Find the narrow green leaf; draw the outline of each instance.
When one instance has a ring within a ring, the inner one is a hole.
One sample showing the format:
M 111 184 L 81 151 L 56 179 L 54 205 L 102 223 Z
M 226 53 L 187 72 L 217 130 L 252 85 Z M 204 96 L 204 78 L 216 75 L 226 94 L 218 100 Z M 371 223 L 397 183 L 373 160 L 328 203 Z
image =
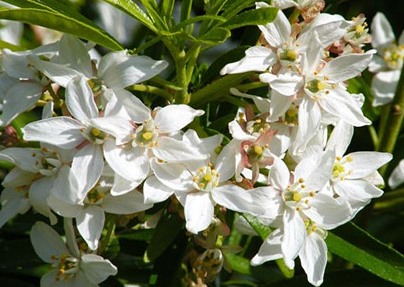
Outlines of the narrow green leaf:
M 153 1 L 155 0 L 140 0 L 140 1 L 143 5 L 153 22 L 157 29 L 168 30 L 168 26 L 167 24 L 160 16 L 156 2 Z
M 404 256 L 391 247 L 381 242 L 359 227 L 352 223 L 348 223 L 340 227 L 329 233 L 326 239 L 327 246 L 331 252 L 359 266 L 384 279 L 400 285 L 404 285 Z
M 173 17 L 173 12 L 175 1 L 176 0 L 164 0 L 166 1 L 161 1 L 161 13 L 163 17 L 163 21 L 164 20 L 169 23 Z
M 5 41 L 0 40 L 0 49 L 4 49 L 6 48 L 11 50 L 12 51 L 20 51 L 24 50 L 24 48 L 14 45 Z
M 224 11 L 221 16 L 225 17 L 228 19 L 230 19 L 245 9 L 254 5 L 256 1 L 254 0 L 233 0 L 231 1 L 227 1 L 224 6 L 223 9 Z
M 176 215 L 172 214 L 169 214 L 161 218 L 155 229 L 155 232 L 146 251 L 148 259 L 151 261 L 153 261 L 158 257 L 168 248 L 178 235 L 183 227 L 183 223 L 184 223 L 182 219 Z
M 127 14 L 132 17 L 136 19 L 145 26 L 156 33 L 157 30 L 149 16 L 133 1 L 131 0 L 101 0 L 108 3 L 119 9 Z
M 22 8 L 18 9 L 0 9 L 0 19 L 4 19 L 20 21 L 26 23 L 42 26 L 63 32 L 75 35 L 76 36 L 96 43 L 112 50 L 122 50 L 122 47 L 114 38 L 98 27 L 92 24 L 85 23 L 75 18 L 52 11 L 34 8 Z
M 203 21 L 210 20 L 216 20 L 221 22 L 225 22 L 226 20 L 227 19 L 219 16 L 209 15 L 203 15 L 201 16 L 196 16 L 189 19 L 183 21 L 178 24 L 171 29 L 173 31 L 177 31 L 182 28 L 188 25 Z
M 264 25 L 268 23 L 273 21 L 276 17 L 278 10 L 277 8 L 269 7 L 265 8 L 257 9 L 247 11 L 240 14 L 231 18 L 226 22 L 220 25 L 221 27 L 229 29 L 229 30 L 245 26 L 254 25 Z
M 193 0 L 184 0 L 182 1 L 181 2 L 181 7 L 180 20 L 181 22 L 185 20 L 190 19 L 190 15 L 192 10 L 192 6 Z
M 219 27 L 211 30 L 205 34 L 198 38 L 198 41 L 202 43 L 207 45 L 212 46 L 222 43 L 228 38 L 231 36 L 231 32 L 228 29 Z
M 225 256 L 227 261 L 232 269 L 233 270 L 238 272 L 239 273 L 247 275 L 251 275 L 251 269 L 250 260 L 248 260 L 248 259 L 238 255 L 230 253 L 226 253 Z

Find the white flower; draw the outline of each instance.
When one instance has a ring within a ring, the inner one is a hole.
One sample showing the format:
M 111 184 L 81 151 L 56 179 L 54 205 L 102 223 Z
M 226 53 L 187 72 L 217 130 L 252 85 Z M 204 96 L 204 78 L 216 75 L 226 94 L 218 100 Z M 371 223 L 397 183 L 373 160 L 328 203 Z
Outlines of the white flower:
M 69 200 L 59 198 L 51 194 L 48 199 L 48 204 L 55 212 L 64 217 L 69 218 L 75 218 L 78 230 L 90 249 L 95 250 L 98 248 L 100 236 L 104 226 L 105 218 L 105 212 L 116 214 L 130 214 L 145 210 L 153 206 L 150 204 L 144 204 L 144 197 L 140 192 L 133 190 L 122 195 L 116 196 L 111 195 L 110 191 L 112 187 L 113 177 L 107 176 L 103 176 L 96 185 L 83 196 L 72 190 L 65 195 Z
M 286 265 L 290 268 L 294 268 L 294 260 L 298 255 L 311 283 L 317 285 L 321 283 L 326 261 L 326 250 L 324 241 L 322 240 L 325 236 L 324 230 L 332 229 L 344 223 L 349 216 L 349 206 L 344 202 L 339 202 L 331 196 L 320 192 L 331 176 L 333 153 L 328 152 L 304 158 L 297 166 L 292 175 L 282 160 L 275 158 L 269 176 L 270 187 L 262 187 L 258 189 L 265 189 L 267 193 L 272 193 L 272 199 L 267 204 L 267 213 L 263 215 L 263 219 L 269 219 L 274 221 L 270 224 L 280 228 L 269 235 L 260 250 L 257 256 L 253 259 L 252 264 L 260 264 L 268 260 L 284 258 Z M 318 266 L 314 265 L 317 260 L 321 260 Z
M 137 98 L 129 94 L 124 96 L 121 93 L 120 101 L 129 115 L 105 117 L 92 119 L 91 123 L 100 130 L 115 137 L 115 139 L 107 139 L 104 145 L 104 155 L 106 160 L 113 170 L 123 178 L 129 181 L 139 184 L 147 177 L 150 171 L 150 167 L 149 160 L 154 157 L 169 162 L 181 162 L 206 158 L 207 156 L 199 153 L 191 144 L 175 139 L 172 135 L 177 135 L 181 129 L 193 121 L 194 118 L 203 114 L 203 110 L 196 110 L 186 105 L 171 105 L 161 108 L 157 108 L 152 111 L 147 107 Z
M 357 212 L 370 202 L 371 198 L 380 197 L 384 192 L 374 185 L 370 177 L 377 173 L 377 169 L 384 165 L 392 159 L 392 155 L 388 153 L 374 152 L 355 152 L 344 155 L 348 147 L 353 135 L 353 127 L 341 121 L 337 124 L 332 133 L 327 144 L 327 150 L 334 150 L 336 155 L 333 167 L 332 176 L 329 183 L 333 192 L 341 197 L 337 199 L 347 202 L 351 209 L 351 217 L 355 216 Z
M 70 166 L 73 156 L 70 152 L 60 150 L 55 147 L 47 147 L 43 146 L 41 149 L 25 148 L 9 148 L 0 152 L 0 159 L 10 162 L 16 165 L 7 175 L 4 179 L 2 183 L 5 189 L 1 196 L 2 208 L 0 212 L 0 227 L 10 219 L 19 213 L 25 213 L 32 206 L 34 210 L 45 216 L 49 217 L 52 224 L 57 222 L 56 216 L 51 212 L 46 200 L 50 193 L 59 194 L 64 194 L 72 190 L 77 192 L 77 181 L 74 174 L 70 173 Z
M 403 183 L 404 183 L 404 160 L 401 160 L 397 166 L 395 167 L 388 180 L 388 183 L 391 188 L 394 189 Z
M 372 36 L 372 45 L 378 52 L 369 66 L 369 71 L 375 73 L 371 87 L 375 97 L 373 102 L 373 106 L 378 106 L 386 104 L 392 101 L 399 80 L 400 74 L 404 59 L 404 30 L 402 33 L 397 43 L 391 26 L 383 13 L 378 12 L 373 19 L 371 26 Z
M 231 210 L 250 213 L 255 215 L 259 215 L 265 213 L 265 206 L 260 203 L 267 201 L 261 199 L 266 198 L 266 193 L 259 190 L 255 192 L 251 192 L 232 184 L 228 184 L 225 182 L 234 175 L 234 166 L 226 159 L 231 158 L 231 151 L 226 145 L 213 164 L 208 159 L 183 163 L 181 164 L 160 162 L 154 159 L 150 163 L 155 175 L 151 180 L 146 181 L 145 188 L 145 196 L 151 199 L 155 198 L 160 199 L 165 197 L 160 194 L 161 190 L 165 190 L 165 194 L 169 196 L 171 191 L 174 191 L 176 196 L 184 207 L 187 230 L 195 234 L 207 228 L 211 223 L 214 217 L 214 207 L 217 203 Z
M 32 244 L 35 251 L 42 260 L 51 264 L 55 267 L 41 278 L 41 287 L 64 287 L 68 286 L 77 287 L 75 286 L 97 287 L 99 283 L 105 280 L 111 275 L 117 275 L 117 268 L 109 261 L 98 255 L 92 254 L 83 254 L 78 248 L 74 237 L 73 228 L 69 222 L 65 222 L 66 242 L 63 242 L 59 234 L 43 222 L 36 222 L 33 227 L 30 235 Z

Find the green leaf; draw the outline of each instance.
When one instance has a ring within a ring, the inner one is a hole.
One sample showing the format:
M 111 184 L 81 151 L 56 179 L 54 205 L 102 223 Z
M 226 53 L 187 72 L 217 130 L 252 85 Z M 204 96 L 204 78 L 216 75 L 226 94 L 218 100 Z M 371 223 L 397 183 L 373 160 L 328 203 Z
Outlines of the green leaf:
M 164 20 L 167 22 L 171 21 L 171 20 L 173 17 L 173 12 L 175 1 L 176 0 L 164 0 L 166 1 L 161 1 L 161 12 L 163 16 L 163 20 Z
M 157 3 L 153 0 L 140 0 L 141 4 L 142 3 L 146 10 L 152 20 L 152 21 L 158 30 L 168 30 L 168 26 L 166 22 L 162 21 L 164 20 L 160 17 L 160 14 L 158 10 Z
M 201 16 L 196 16 L 189 19 L 183 21 L 178 24 L 171 29 L 173 31 L 177 31 L 182 28 L 188 25 L 203 21 L 210 20 L 216 20 L 221 22 L 225 22 L 226 20 L 227 19 L 219 16 L 207 15 L 203 15 Z
M 352 223 L 348 223 L 336 229 L 328 234 L 326 241 L 329 250 L 333 253 L 359 266 L 384 279 L 400 285 L 404 285 L 404 256 L 391 247 L 381 242 L 359 227 Z
M 168 214 L 160 219 L 155 229 L 154 234 L 146 251 L 148 259 L 151 261 L 153 261 L 163 253 L 170 245 L 175 239 L 178 235 L 182 229 L 184 223 L 182 219 L 176 215 L 172 214 Z
M 237 272 L 242 274 L 251 275 L 251 269 L 250 260 L 248 260 L 248 259 L 238 255 L 230 253 L 225 253 L 225 256 L 227 261 L 230 265 L 232 269 L 232 270 L 237 271 Z
M 254 5 L 256 1 L 254 0 L 233 0 L 231 1 L 227 1 L 224 6 L 223 9 L 224 11 L 221 16 L 225 17 L 228 19 L 230 19 L 245 9 Z
M 111 36 L 101 29 L 90 22 L 87 23 L 79 20 L 76 18 L 50 10 L 34 8 L 21 8 L 17 9 L 0 9 L 0 19 L 4 19 L 20 21 L 26 23 L 47 27 L 58 31 L 65 32 L 96 43 L 112 50 L 122 50 L 122 46 Z
M 220 27 L 218 27 L 211 30 L 205 34 L 198 38 L 198 41 L 207 45 L 212 46 L 222 43 L 228 38 L 231 36 L 231 32 L 228 29 Z
M 150 18 L 134 1 L 130 0 L 101 0 L 108 3 L 119 9 L 127 14 L 132 17 L 136 19 L 145 26 L 156 33 L 157 29 Z
M 226 28 L 230 30 L 246 26 L 253 25 L 264 25 L 272 21 L 277 17 L 278 8 L 268 7 L 266 8 L 256 9 L 247 11 L 240 14 L 231 18 L 226 22 L 220 25 L 221 27 Z

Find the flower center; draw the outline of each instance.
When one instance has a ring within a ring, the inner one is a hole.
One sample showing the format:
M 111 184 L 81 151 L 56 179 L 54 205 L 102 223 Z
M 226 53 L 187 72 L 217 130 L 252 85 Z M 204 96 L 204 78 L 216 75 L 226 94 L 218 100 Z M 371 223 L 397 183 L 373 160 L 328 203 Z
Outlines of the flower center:
M 152 120 L 148 120 L 150 121 L 147 121 L 142 125 L 137 128 L 134 135 L 134 141 L 132 142 L 132 146 L 138 146 L 147 148 L 151 148 L 156 146 L 157 144 L 158 133 L 155 128 L 154 123 Z
M 317 93 L 326 89 L 327 85 L 326 83 L 318 79 L 314 79 L 306 83 L 306 89 L 313 93 Z
M 284 200 L 286 205 L 292 208 L 295 208 L 297 211 L 310 208 L 310 205 L 309 198 L 315 196 L 315 192 L 312 191 L 308 192 L 303 178 L 299 178 L 298 181 L 290 185 L 289 185 L 284 194 Z
M 297 126 L 298 124 L 298 114 L 299 110 L 298 106 L 292 104 L 286 112 L 284 116 L 284 120 L 283 121 L 286 125 L 293 126 Z
M 384 60 L 389 68 L 393 70 L 397 70 L 401 69 L 403 65 L 404 55 L 404 44 L 398 46 L 394 44 L 392 44 L 392 45 L 385 49 L 383 53 L 383 56 Z
M 34 163 L 35 167 L 38 171 L 41 174 L 45 176 L 51 176 L 55 175 L 61 166 L 62 162 L 58 153 L 54 151 L 50 151 L 46 148 L 42 148 L 42 154 L 43 156 Z M 35 154 L 32 155 L 35 156 Z
M 335 181 L 340 181 L 345 180 L 345 178 L 346 176 L 351 174 L 352 172 L 352 170 L 347 170 L 345 164 L 352 161 L 353 160 L 351 156 L 348 156 L 341 159 L 340 157 L 336 157 L 336 159 L 333 166 L 332 175 L 332 180 Z
M 97 128 L 89 126 L 89 127 L 81 129 L 81 132 L 86 139 L 95 144 L 99 144 L 99 145 L 103 144 L 108 137 L 108 134 L 104 132 Z
M 60 257 L 58 256 L 52 256 L 53 261 L 54 260 L 58 260 L 58 262 L 53 266 L 57 268 L 57 270 L 58 270 L 56 274 L 56 281 L 64 280 L 68 280 L 74 277 L 75 275 L 79 270 L 79 259 L 69 255 L 61 255 Z
M 201 167 L 197 170 L 196 174 L 193 178 L 193 183 L 195 188 L 199 190 L 208 191 L 208 192 L 219 185 L 219 180 L 220 174 L 214 169 L 209 165 L 207 166 Z
M 105 196 L 105 192 L 100 189 L 101 188 L 97 186 L 95 187 L 87 193 L 87 196 L 84 202 L 87 204 L 93 204 L 91 205 L 101 204 Z

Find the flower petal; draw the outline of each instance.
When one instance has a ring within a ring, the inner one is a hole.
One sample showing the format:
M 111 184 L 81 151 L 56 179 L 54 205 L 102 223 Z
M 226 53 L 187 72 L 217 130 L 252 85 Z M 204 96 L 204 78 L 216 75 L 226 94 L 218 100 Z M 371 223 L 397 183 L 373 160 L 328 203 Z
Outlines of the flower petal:
M 36 141 L 48 143 L 59 147 L 63 149 L 71 149 L 76 147 L 85 140 L 80 131 L 83 126 L 81 123 L 74 119 L 67 117 L 57 117 L 41 120 L 27 124 L 22 130 L 24 134 L 24 140 L 31 141 Z
M 158 158 L 168 162 L 177 163 L 182 163 L 188 161 L 204 160 L 208 158 L 208 155 L 204 154 L 200 154 L 198 150 L 192 146 L 185 143 L 185 142 L 177 140 L 176 139 L 164 136 L 160 136 L 158 139 L 158 145 L 152 148 L 154 156 Z
M 180 104 L 182 105 L 169 105 L 164 107 L 157 111 L 154 120 L 155 124 L 158 129 L 160 133 L 168 133 L 177 132 L 193 121 L 195 117 L 200 116 L 204 114 L 204 110 L 196 110 L 186 105 Z
M 284 235 L 282 239 L 281 248 L 285 259 L 285 263 L 293 261 L 298 255 L 301 249 L 304 245 L 305 240 L 307 235 L 305 225 L 303 220 L 298 213 L 293 210 L 286 210 L 283 216 L 284 231 Z M 293 266 L 288 266 L 289 268 L 293 268 Z
M 302 266 L 304 270 L 307 275 L 309 283 L 315 286 L 319 286 L 322 284 L 327 261 L 327 247 L 324 241 L 320 236 L 313 232 L 307 237 L 304 245 L 299 254 L 300 261 Z
M 372 35 L 372 46 L 378 50 L 378 51 L 382 51 L 385 47 L 389 45 L 395 41 L 395 36 L 392 28 L 390 24 L 384 14 L 380 12 L 377 12 L 372 21 L 371 27 Z
M 396 188 L 404 182 L 404 160 L 401 160 L 397 166 L 395 167 L 388 180 L 388 185 L 389 183 L 390 188 L 394 189 Z
M 48 263 L 53 263 L 56 261 L 52 257 L 56 255 L 68 254 L 70 253 L 61 238 L 59 234 L 52 228 L 48 225 L 42 222 L 38 221 L 33 226 L 31 230 L 30 235 L 31 242 L 35 251 L 42 260 Z
M 83 271 L 86 277 L 90 282 L 94 284 L 98 284 L 102 282 L 112 275 L 116 275 L 118 271 L 116 267 L 109 261 L 98 255 L 92 254 L 86 254 L 81 257 L 81 265 L 80 267 Z
M 130 192 L 119 196 L 114 196 L 107 194 L 103 201 L 101 205 L 105 212 L 116 214 L 129 214 L 138 212 L 146 210 L 152 207 L 154 204 L 144 204 L 144 198 L 143 194 L 135 190 Z
M 174 192 L 173 190 L 160 182 L 155 176 L 150 176 L 152 177 L 147 178 L 143 186 L 144 202 L 147 203 L 156 203 L 161 202 L 165 200 L 171 196 Z
M 186 227 L 189 232 L 196 234 L 201 231 L 205 230 L 211 223 L 213 219 L 214 211 L 214 203 L 210 197 L 210 193 L 206 192 L 197 192 L 193 193 L 188 193 L 186 197 L 185 203 L 184 210 L 186 221 Z
M 85 207 L 79 216 L 76 217 L 76 221 L 78 230 L 83 238 L 86 242 L 91 250 L 95 250 L 98 248 L 99 240 L 101 236 L 101 233 L 103 229 L 105 220 L 105 215 L 103 210 L 101 207 L 94 205 L 90 205 Z
M 345 169 L 349 171 L 349 175 L 346 176 L 346 178 L 353 179 L 358 179 L 363 178 L 370 175 L 378 169 L 384 165 L 392 159 L 392 155 L 390 153 L 374 152 L 355 152 L 347 155 L 342 159 L 347 159 L 347 161 L 344 165 Z
M 270 234 L 264 241 L 261 246 L 257 254 L 253 257 L 251 261 L 251 265 L 254 266 L 260 265 L 267 261 L 279 259 L 283 257 L 281 246 L 281 244 L 282 234 L 280 229 L 277 229 L 270 233 Z

